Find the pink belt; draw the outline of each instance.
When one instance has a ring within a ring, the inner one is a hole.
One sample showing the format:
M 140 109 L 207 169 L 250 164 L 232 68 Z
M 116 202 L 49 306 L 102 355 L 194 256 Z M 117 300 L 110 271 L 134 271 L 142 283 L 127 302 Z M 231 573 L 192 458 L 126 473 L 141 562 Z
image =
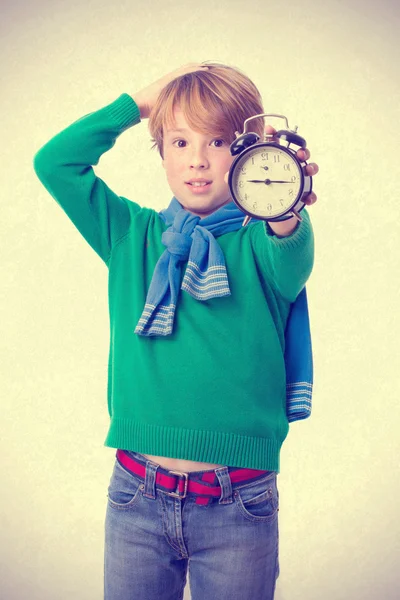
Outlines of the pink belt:
M 203 472 L 194 472 L 184 473 L 165 469 L 159 465 L 156 474 L 156 487 L 166 492 L 170 495 L 181 499 L 186 498 L 187 494 L 192 494 L 196 496 L 196 504 L 206 505 L 210 503 L 212 499 L 221 497 L 221 487 L 217 476 L 214 469 Z M 238 483 L 243 484 L 260 479 L 272 472 L 263 470 L 231 467 L 228 467 L 232 488 Z M 116 453 L 116 457 L 118 461 L 125 469 L 141 478 L 144 482 L 146 473 L 146 462 L 140 460 L 127 453 L 125 450 L 118 449 Z

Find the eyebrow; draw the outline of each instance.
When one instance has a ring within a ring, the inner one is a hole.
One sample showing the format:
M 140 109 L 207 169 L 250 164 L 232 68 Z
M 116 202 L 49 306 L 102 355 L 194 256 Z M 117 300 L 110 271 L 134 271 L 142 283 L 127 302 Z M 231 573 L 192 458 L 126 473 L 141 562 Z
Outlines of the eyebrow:
M 183 128 L 179 128 L 175 129 L 167 130 L 166 131 L 167 134 L 184 133 L 190 133 L 191 130 Z M 216 134 L 209 134 L 211 136 L 216 136 L 221 134 L 214 133 Z M 207 135 L 209 135 L 208 134 L 204 134 Z
M 181 128 L 180 128 L 176 129 L 167 130 L 167 133 L 181 132 L 185 132 L 189 130 Z

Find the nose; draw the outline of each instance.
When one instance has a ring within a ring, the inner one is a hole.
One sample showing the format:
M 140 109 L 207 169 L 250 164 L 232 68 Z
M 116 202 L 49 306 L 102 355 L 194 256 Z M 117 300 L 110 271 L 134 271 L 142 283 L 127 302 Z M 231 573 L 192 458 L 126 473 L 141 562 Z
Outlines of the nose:
M 190 160 L 191 168 L 196 169 L 203 169 L 209 167 L 209 163 L 208 158 L 206 152 L 203 148 L 199 147 L 200 148 L 194 148 L 191 155 Z

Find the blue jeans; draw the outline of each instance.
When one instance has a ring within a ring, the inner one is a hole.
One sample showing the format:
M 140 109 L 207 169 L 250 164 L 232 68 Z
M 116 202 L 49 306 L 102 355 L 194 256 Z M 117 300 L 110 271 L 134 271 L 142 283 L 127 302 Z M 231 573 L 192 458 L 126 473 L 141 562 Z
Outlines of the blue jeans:
M 232 484 L 227 466 L 215 469 L 221 488 L 221 497 L 214 498 L 209 505 L 195 504 L 196 495 L 190 494 L 181 500 L 155 487 L 155 476 L 158 465 L 149 461 L 141 454 L 130 452 L 129 454 L 146 462 L 146 481 L 127 470 L 116 459 L 110 481 L 105 524 L 104 600 L 182 600 L 189 566 L 189 579 L 191 600 L 202 600 L 217 598 L 221 600 L 273 600 L 276 580 L 279 574 L 278 545 L 278 516 L 279 496 L 275 472 L 270 472 L 262 479 L 248 483 L 239 482 Z

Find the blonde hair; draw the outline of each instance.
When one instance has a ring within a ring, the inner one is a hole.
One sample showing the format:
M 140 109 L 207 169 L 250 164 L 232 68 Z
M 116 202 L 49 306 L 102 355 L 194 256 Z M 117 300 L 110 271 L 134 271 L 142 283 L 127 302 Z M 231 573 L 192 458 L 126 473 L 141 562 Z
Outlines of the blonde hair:
M 169 128 L 174 126 L 174 111 L 178 106 L 182 111 L 191 129 L 204 134 L 217 135 L 230 143 L 236 138 L 235 132 L 243 133 L 243 124 L 246 119 L 257 114 L 264 113 L 261 95 L 252 81 L 236 67 L 207 61 L 202 64 L 209 68 L 181 75 L 170 82 L 162 89 L 150 114 L 148 127 L 154 143 L 151 149 L 157 148 L 163 160 L 163 127 Z M 262 139 L 264 133 L 264 118 L 259 118 L 250 122 L 248 130 L 256 132 Z

